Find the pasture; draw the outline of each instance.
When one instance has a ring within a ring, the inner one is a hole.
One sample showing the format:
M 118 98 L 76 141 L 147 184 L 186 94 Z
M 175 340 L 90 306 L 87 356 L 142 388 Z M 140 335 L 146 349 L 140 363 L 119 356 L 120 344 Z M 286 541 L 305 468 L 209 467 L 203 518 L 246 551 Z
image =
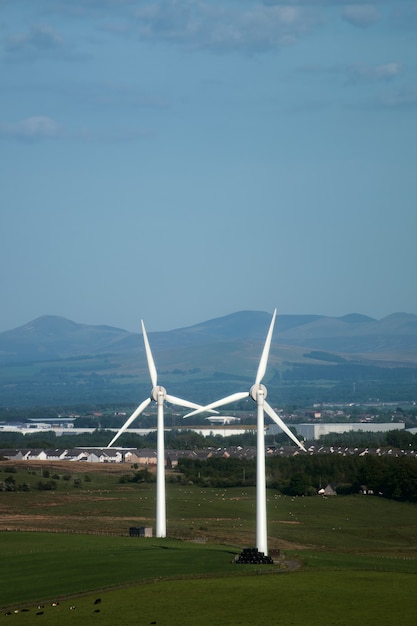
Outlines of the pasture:
M 175 477 L 167 480 L 167 540 L 128 538 L 128 526 L 154 526 L 155 504 L 155 484 L 119 483 L 120 474 L 132 472 L 129 467 L 89 466 L 77 464 L 31 464 L 3 462 L 0 466 L 0 482 L 13 475 L 16 485 L 28 482 L 30 491 L 0 492 L 0 552 L 1 556 L 0 623 L 29 624 L 61 624 L 102 623 L 192 625 L 197 621 L 201 624 L 255 625 L 263 623 L 304 624 L 307 619 L 311 623 L 350 624 L 355 620 L 368 624 L 414 624 L 416 608 L 417 540 L 416 505 L 367 496 L 288 498 L 268 490 L 268 525 L 269 547 L 281 550 L 281 558 L 272 566 L 238 566 L 232 560 L 244 547 L 255 545 L 255 489 L 203 489 L 177 482 Z M 56 489 L 52 491 L 37 490 L 36 485 L 47 469 L 50 478 L 55 475 Z

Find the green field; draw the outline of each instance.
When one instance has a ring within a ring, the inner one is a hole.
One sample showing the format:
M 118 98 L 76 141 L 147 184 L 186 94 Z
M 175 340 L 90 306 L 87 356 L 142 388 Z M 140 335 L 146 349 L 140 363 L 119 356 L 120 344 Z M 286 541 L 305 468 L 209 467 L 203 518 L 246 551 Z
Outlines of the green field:
M 201 624 L 254 625 L 266 623 L 281 624 L 350 624 L 355 620 L 368 624 L 415 624 L 417 571 L 417 528 L 416 505 L 367 496 L 288 498 L 268 489 L 268 539 L 270 548 L 281 549 L 281 555 L 272 566 L 235 565 L 233 557 L 245 547 L 254 545 L 255 527 L 254 489 L 206 489 L 167 481 L 167 540 L 128 538 L 128 526 L 154 526 L 155 484 L 119 483 L 120 472 L 129 473 L 131 468 L 97 467 L 75 464 L 21 464 L 0 463 L 0 483 L 12 475 L 17 485 L 27 481 L 30 491 L 0 492 L 0 552 L 1 558 L 0 623 L 32 624 L 35 619 L 45 624 L 78 624 L 98 621 L 102 624 Z M 38 491 L 36 482 L 50 480 L 55 475 L 56 491 Z M 81 481 L 81 486 L 74 487 L 74 479 Z M 93 604 L 99 596 L 101 604 Z

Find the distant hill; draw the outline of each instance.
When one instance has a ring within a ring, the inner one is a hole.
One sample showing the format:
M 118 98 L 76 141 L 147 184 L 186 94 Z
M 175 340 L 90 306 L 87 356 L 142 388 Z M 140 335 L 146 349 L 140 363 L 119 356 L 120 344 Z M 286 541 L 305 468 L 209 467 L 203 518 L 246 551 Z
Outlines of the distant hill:
M 396 313 L 379 320 L 356 314 L 339 317 L 330 317 L 315 315 L 277 315 L 273 342 L 276 348 L 280 345 L 297 346 L 339 353 L 381 355 L 388 352 L 398 354 L 398 361 L 417 361 L 417 315 Z M 138 334 L 109 326 L 80 324 L 58 316 L 43 316 L 23 326 L 0 334 L 0 363 L 6 363 L 39 360 L 62 359 L 84 355 L 109 353 L 116 354 L 137 351 L 142 341 Z M 264 342 L 271 316 L 267 313 L 254 311 L 243 311 L 203 322 L 193 326 L 169 331 L 149 333 L 153 347 L 163 349 L 204 345 L 223 341 L 244 342 Z
M 54 316 L 43 316 L 25 325 L 12 330 L 0 333 L 0 363 L 8 363 L 28 361 L 59 359 L 83 355 L 98 354 L 105 352 L 122 352 L 127 349 L 133 349 L 137 340 L 137 336 L 124 330 L 108 326 L 79 324 L 62 317 Z
M 44 316 L 20 327 L 0 334 L 0 406 L 28 402 L 44 404 L 76 398 L 86 402 L 115 401 L 137 397 L 137 390 L 142 386 L 149 388 L 149 378 L 141 335 L 109 326 L 80 324 L 58 316 Z M 407 379 L 408 395 L 417 364 L 417 315 L 395 313 L 380 320 L 357 314 L 334 317 L 315 315 L 277 315 L 267 374 L 281 395 L 290 387 L 296 392 L 296 380 L 305 389 L 308 381 L 316 388 L 324 389 L 328 383 L 316 381 L 332 380 L 331 388 L 346 386 L 346 381 L 386 380 L 387 371 L 395 381 Z M 241 311 L 192 326 L 164 332 L 148 333 L 160 377 L 181 389 L 186 385 L 191 391 L 211 398 L 213 388 L 229 388 L 230 381 L 236 380 L 245 385 L 253 379 L 271 317 L 269 313 L 257 311 Z

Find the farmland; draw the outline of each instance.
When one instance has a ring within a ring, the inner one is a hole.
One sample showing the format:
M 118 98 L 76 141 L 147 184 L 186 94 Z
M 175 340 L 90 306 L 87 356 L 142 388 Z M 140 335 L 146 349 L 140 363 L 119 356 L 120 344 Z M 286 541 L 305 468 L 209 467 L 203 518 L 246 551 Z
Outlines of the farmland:
M 102 624 L 122 623 L 129 624 L 192 624 L 198 619 L 201 623 L 254 624 L 278 618 L 289 625 L 303 623 L 307 616 L 311 624 L 325 620 L 323 601 L 333 617 L 328 623 L 349 624 L 355 619 L 378 624 L 391 623 L 398 610 L 403 624 L 414 624 L 417 563 L 416 505 L 367 496 L 305 497 L 285 497 L 272 490 L 267 493 L 269 548 L 282 551 L 274 566 L 238 566 L 232 561 L 243 547 L 255 545 L 255 493 L 253 488 L 214 489 L 179 483 L 175 474 L 167 475 L 167 539 L 141 539 L 128 537 L 129 526 L 154 526 L 155 504 L 155 484 L 120 482 L 120 478 L 133 471 L 130 467 L 72 463 L 21 463 L 0 462 L 0 484 L 10 475 L 17 484 L 27 483 L 28 491 L 0 492 L 0 552 L 2 556 L 1 623 L 6 617 L 15 624 L 30 623 L 30 616 L 40 612 L 44 624 L 63 624 L 75 624 L 99 617 Z M 39 482 L 55 482 L 54 489 L 39 489 Z M 93 603 L 98 596 L 102 601 L 98 609 Z M 218 603 L 213 603 L 213 594 L 218 595 Z M 57 598 L 60 605 L 50 607 Z M 46 608 L 35 611 L 41 603 Z

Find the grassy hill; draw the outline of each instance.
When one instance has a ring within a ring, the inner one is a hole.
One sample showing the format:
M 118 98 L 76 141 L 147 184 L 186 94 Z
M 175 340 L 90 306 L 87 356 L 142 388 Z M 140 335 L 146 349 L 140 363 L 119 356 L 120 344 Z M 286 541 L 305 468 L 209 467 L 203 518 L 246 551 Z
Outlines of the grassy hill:
M 255 494 L 253 489 L 204 489 L 168 479 L 167 488 L 168 539 L 141 539 L 128 537 L 129 525 L 154 525 L 155 505 L 155 484 L 118 482 L 121 474 L 132 471 L 130 467 L 82 465 L 75 463 L 22 463 L 0 462 L 0 482 L 9 474 L 18 482 L 26 481 L 33 487 L 27 492 L 0 492 L 0 549 L 4 579 L 1 591 L 0 623 L 28 624 L 33 623 L 73 625 L 98 621 L 106 626 L 117 623 L 189 626 L 198 621 L 202 626 L 221 623 L 248 626 L 261 623 L 305 624 L 306 618 L 313 625 L 330 622 L 346 626 L 357 620 L 367 624 L 392 625 L 401 614 L 401 624 L 408 626 L 415 622 L 415 579 L 417 572 L 417 528 L 415 522 L 415 505 L 366 496 L 292 498 L 280 496 L 271 489 L 267 493 L 269 546 L 281 551 L 273 566 L 241 566 L 234 563 L 234 558 L 244 547 L 253 545 L 255 528 Z M 37 490 L 35 485 L 41 480 L 50 480 L 54 475 L 57 485 L 56 491 Z

